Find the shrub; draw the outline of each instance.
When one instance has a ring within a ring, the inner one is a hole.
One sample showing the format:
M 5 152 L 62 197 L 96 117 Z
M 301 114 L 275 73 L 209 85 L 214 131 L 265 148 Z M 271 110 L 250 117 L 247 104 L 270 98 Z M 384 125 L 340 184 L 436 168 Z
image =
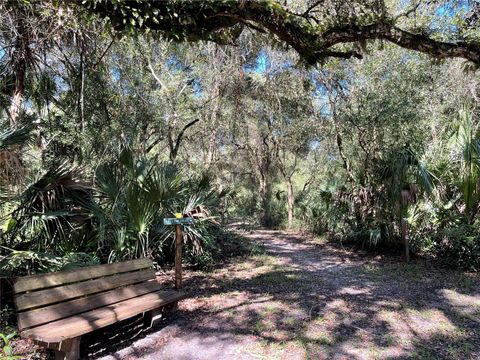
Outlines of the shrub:
M 243 237 L 235 232 L 218 227 L 215 231 L 206 236 L 202 240 L 202 248 L 203 250 L 201 254 L 196 254 L 189 249 L 188 243 L 185 250 L 185 261 L 195 268 L 203 270 L 211 270 L 223 262 L 233 258 L 259 254 L 263 252 L 262 248 L 258 244 Z
M 63 270 L 67 270 L 79 267 L 95 265 L 100 263 L 99 259 L 95 254 L 87 253 L 70 253 L 60 256 L 55 256 L 51 254 L 31 251 L 14 250 L 10 250 L 9 253 L 0 260 L 0 273 L 9 276 L 13 275 L 17 276 L 28 275 L 34 272 L 50 272 Z
M 435 245 L 435 251 L 438 256 L 447 262 L 452 265 L 471 270 L 480 270 L 480 231 L 474 225 L 463 224 L 457 227 L 444 229 L 437 232 L 433 237 Z

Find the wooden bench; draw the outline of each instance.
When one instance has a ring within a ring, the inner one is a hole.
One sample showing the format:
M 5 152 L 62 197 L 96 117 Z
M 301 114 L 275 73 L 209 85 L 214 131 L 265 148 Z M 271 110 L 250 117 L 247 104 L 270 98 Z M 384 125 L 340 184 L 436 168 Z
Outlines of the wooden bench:
M 151 321 L 165 305 L 174 304 L 184 298 L 184 294 L 175 290 L 167 291 L 160 290 L 151 262 L 148 258 L 115 263 L 81 268 L 73 270 L 17 278 L 14 283 L 14 300 L 17 311 L 18 325 L 21 336 L 32 339 L 39 345 L 55 350 L 56 359 L 75 360 L 79 358 L 80 341 L 81 335 L 143 313 L 145 325 L 151 326 Z

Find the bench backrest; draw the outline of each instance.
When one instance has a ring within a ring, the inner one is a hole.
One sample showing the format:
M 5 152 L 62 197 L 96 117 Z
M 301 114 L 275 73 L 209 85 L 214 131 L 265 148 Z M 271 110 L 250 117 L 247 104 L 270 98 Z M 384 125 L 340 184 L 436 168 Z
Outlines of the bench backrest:
M 20 331 L 74 315 L 158 290 L 159 286 L 156 280 L 151 260 L 146 258 L 102 265 L 91 266 L 67 271 L 63 271 L 17 278 L 14 283 L 15 305 L 17 310 L 18 326 Z

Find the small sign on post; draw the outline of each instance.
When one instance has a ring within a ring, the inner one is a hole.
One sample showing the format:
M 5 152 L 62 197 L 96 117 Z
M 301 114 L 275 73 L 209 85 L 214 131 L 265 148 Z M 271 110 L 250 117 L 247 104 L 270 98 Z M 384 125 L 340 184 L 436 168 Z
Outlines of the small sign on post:
M 192 218 L 164 218 L 164 222 L 163 220 L 164 225 L 184 225 L 193 224 L 194 222 Z
M 163 222 L 165 226 L 166 225 L 175 225 L 175 289 L 180 290 L 182 286 L 182 252 L 183 234 L 183 230 L 182 225 L 190 225 L 194 223 L 193 218 L 183 218 L 183 215 L 179 213 L 175 213 L 175 218 L 164 218 Z

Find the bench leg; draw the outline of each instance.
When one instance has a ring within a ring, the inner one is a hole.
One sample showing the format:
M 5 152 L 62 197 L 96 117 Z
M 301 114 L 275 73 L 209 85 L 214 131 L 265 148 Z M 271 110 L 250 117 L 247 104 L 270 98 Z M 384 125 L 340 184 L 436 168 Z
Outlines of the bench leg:
M 153 326 L 155 322 L 161 318 L 166 313 L 174 311 L 178 309 L 178 303 L 179 302 L 175 301 L 160 308 L 148 311 L 143 314 L 143 323 L 145 328 L 149 328 Z
M 145 313 L 144 312 L 143 319 L 144 327 L 147 328 L 149 328 L 153 326 L 157 319 L 158 320 L 162 315 L 162 309 L 160 308 L 158 309 L 151 310 Z
M 55 350 L 55 360 L 78 360 L 80 357 L 80 341 L 81 337 L 77 337 L 75 338 L 66 340 L 59 344 L 59 350 Z
M 178 310 L 178 301 L 174 301 L 176 302 L 173 302 L 164 306 L 165 313 L 166 312 L 172 312 Z

